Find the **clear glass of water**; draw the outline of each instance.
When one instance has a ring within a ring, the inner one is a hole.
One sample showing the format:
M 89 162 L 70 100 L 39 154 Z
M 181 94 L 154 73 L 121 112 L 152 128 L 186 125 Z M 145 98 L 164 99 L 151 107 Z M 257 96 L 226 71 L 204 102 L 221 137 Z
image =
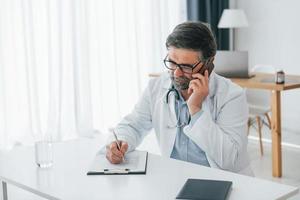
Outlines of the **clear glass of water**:
M 35 142 L 35 157 L 37 165 L 41 168 L 48 168 L 52 166 L 53 164 L 53 149 L 52 142 L 48 141 L 37 141 L 39 142 Z

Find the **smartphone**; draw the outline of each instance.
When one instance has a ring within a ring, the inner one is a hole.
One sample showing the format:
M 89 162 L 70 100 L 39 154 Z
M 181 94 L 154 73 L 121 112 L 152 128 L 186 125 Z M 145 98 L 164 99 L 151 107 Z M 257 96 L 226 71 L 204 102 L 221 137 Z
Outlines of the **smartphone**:
M 200 70 L 201 71 L 197 72 L 204 76 L 205 70 L 209 70 L 208 71 L 209 76 L 214 68 L 214 66 L 213 62 L 214 58 L 212 58 L 214 57 L 210 58 L 206 61 L 204 65 Z

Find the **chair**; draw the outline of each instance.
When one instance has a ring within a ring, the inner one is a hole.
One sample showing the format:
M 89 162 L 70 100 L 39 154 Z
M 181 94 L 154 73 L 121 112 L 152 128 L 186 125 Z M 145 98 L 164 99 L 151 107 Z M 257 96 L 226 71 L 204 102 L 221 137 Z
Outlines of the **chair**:
M 260 147 L 260 152 L 262 156 L 263 154 L 262 132 L 263 121 L 261 120 L 265 117 L 267 118 L 268 126 L 270 129 L 271 127 L 271 120 L 269 114 L 271 110 L 270 104 L 271 105 L 270 99 L 271 101 L 271 92 L 257 89 L 246 89 L 247 102 L 248 102 L 249 109 L 248 130 L 248 136 L 249 134 L 249 130 L 253 119 L 256 120 L 258 127 L 258 131 Z M 253 72 L 270 73 L 275 74 L 275 70 L 273 66 L 267 65 L 255 65 L 251 70 L 252 74 Z

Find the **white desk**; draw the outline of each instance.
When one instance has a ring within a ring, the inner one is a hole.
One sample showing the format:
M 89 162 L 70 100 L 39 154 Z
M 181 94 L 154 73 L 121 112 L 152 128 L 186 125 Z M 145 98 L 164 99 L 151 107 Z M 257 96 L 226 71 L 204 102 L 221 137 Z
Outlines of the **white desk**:
M 46 198 L 51 199 L 78 200 L 87 199 L 91 200 L 96 199 L 109 199 L 113 200 L 118 199 L 146 199 L 159 200 L 174 199 L 188 177 L 189 178 L 229 180 L 234 183 L 228 200 L 279 199 L 285 199 L 298 193 L 298 188 L 249 177 L 214 169 L 166 158 L 150 154 L 148 160 L 147 175 L 137 175 L 87 176 L 86 173 L 89 166 L 99 148 L 104 143 L 99 139 L 82 139 L 63 143 L 58 143 L 54 145 L 54 164 L 53 168 L 46 170 L 37 168 L 34 161 L 34 152 L 33 147 L 18 147 L 9 152 L 4 153 L 0 153 L 0 178 L 2 182 L 2 189 L 5 193 L 7 188 L 11 184 Z M 3 200 L 10 199 L 5 194 Z

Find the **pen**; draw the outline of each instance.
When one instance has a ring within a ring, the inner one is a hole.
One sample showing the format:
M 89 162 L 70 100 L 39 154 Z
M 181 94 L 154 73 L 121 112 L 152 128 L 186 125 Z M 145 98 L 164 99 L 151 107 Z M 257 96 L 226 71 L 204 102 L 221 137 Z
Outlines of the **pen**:
M 115 140 L 116 144 L 117 142 L 117 147 L 120 152 L 121 150 L 121 148 L 120 143 L 115 132 L 113 128 L 111 128 L 111 130 L 114 136 Z M 124 155 L 123 157 L 123 163 L 125 160 Z
M 114 136 L 115 140 L 117 144 L 117 147 L 120 152 L 121 149 L 120 144 L 116 134 L 115 133 L 113 129 L 112 128 L 112 132 Z

